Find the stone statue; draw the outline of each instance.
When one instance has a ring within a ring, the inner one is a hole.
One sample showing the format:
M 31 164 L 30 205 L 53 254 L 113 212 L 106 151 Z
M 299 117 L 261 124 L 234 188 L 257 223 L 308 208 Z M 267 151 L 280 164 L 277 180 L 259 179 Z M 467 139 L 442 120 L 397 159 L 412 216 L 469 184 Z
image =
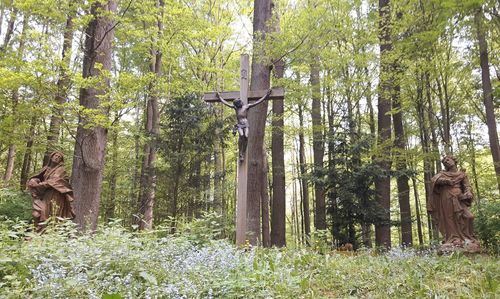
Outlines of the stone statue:
M 440 232 L 444 238 L 441 248 L 443 251 L 447 251 L 457 249 L 462 249 L 467 252 L 480 252 L 480 244 L 474 235 L 473 228 L 473 218 L 470 208 L 473 198 L 470 184 L 464 171 L 459 171 L 457 167 L 457 159 L 451 155 L 447 155 L 442 160 L 445 169 L 437 174 L 432 178 L 432 194 L 428 209 Z
M 65 173 L 64 164 L 64 157 L 61 152 L 55 151 L 50 156 L 48 164 L 41 169 L 39 173 L 33 176 L 28 180 L 27 185 L 29 191 L 32 197 L 32 215 L 37 233 L 43 231 L 44 227 L 42 223 L 54 215 L 58 219 L 73 219 L 75 215 L 71 204 L 73 200 L 73 192 L 68 178 Z
M 238 98 L 234 100 L 232 104 L 223 99 L 221 95 L 217 92 L 217 96 L 222 103 L 227 106 L 231 108 L 235 109 L 237 119 L 237 123 L 233 129 L 233 135 L 236 135 L 237 131 L 239 134 L 239 147 L 240 151 L 239 154 L 239 158 L 240 162 L 244 160 L 245 153 L 249 134 L 248 114 L 248 110 L 253 107 L 259 104 L 268 98 L 272 91 L 270 88 L 265 95 L 258 100 L 252 103 L 244 104 L 242 100 Z

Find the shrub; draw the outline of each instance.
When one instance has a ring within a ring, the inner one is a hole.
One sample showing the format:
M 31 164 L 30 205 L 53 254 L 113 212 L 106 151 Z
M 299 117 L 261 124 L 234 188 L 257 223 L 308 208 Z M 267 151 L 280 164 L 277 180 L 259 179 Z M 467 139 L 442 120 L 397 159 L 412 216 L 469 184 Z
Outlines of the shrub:
M 0 191 L 0 216 L 10 219 L 17 219 L 27 221 L 31 220 L 31 199 L 29 195 L 25 193 L 6 188 L 2 188 Z
M 117 222 L 101 228 L 93 235 L 78 234 L 72 221 L 49 226 L 43 236 L 26 233 L 26 224 L 9 221 L 0 222 L 0 298 L 344 298 L 353 297 L 376 298 L 420 298 L 424 297 L 457 298 L 495 298 L 499 295 L 500 265 L 497 258 L 479 255 L 469 258 L 460 254 L 439 257 L 434 253 L 395 249 L 381 255 L 366 252 L 358 255 L 346 256 L 330 252 L 319 253 L 309 249 L 268 249 L 256 248 L 241 251 L 225 240 L 207 241 L 202 244 L 186 235 L 158 237 L 156 233 L 135 233 L 124 230 Z M 27 236 L 31 237 L 30 241 L 24 240 Z
M 482 246 L 491 252 L 495 254 L 500 254 L 500 201 L 483 201 L 480 205 L 476 205 L 475 220 L 474 219 L 475 232 L 480 240 Z

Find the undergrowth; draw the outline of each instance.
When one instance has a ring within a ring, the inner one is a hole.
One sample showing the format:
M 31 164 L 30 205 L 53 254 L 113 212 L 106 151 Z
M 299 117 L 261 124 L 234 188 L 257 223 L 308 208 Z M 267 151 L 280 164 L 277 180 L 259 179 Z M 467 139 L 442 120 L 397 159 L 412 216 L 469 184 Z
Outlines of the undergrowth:
M 43 236 L 31 235 L 27 229 L 27 224 L 4 221 L 0 223 L 0 298 L 357 298 L 438 298 L 499 298 L 500 265 L 497 257 L 484 255 L 466 256 L 459 254 L 440 256 L 430 251 L 426 252 L 396 249 L 381 255 L 368 251 L 360 252 L 355 255 L 343 255 L 333 252 L 321 254 L 310 249 L 238 249 L 224 240 L 210 240 L 196 241 L 187 233 L 175 236 L 165 236 L 163 232 L 135 233 L 125 230 L 117 223 L 101 228 L 94 235 L 79 235 L 72 223 L 68 223 L 50 227 Z

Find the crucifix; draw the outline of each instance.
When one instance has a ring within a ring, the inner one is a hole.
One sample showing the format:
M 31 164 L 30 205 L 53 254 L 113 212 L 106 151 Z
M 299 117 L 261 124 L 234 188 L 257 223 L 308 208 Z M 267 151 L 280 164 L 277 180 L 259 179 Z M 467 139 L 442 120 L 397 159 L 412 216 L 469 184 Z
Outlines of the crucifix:
M 237 178 L 236 228 L 236 244 L 240 246 L 245 245 L 246 241 L 247 201 L 247 162 L 248 154 L 246 150 L 249 130 L 251 130 L 251 124 L 248 124 L 247 116 L 248 110 L 267 99 L 284 99 L 284 88 L 279 88 L 264 90 L 255 90 L 257 91 L 248 90 L 249 66 L 249 56 L 243 53 L 240 57 L 240 91 L 224 92 L 212 92 L 204 94 L 204 100 L 209 103 L 220 102 L 236 110 L 237 122 L 233 130 L 233 135 L 239 134 L 238 146 L 239 152 Z M 230 104 L 231 100 L 234 103 Z

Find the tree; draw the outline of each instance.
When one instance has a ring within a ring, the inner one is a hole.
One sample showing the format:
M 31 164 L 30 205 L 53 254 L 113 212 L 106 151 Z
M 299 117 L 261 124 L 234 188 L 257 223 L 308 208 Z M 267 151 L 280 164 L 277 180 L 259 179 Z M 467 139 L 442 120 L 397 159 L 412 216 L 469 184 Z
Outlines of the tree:
M 376 178 L 375 183 L 377 195 L 377 199 L 382 210 L 381 217 L 375 225 L 376 245 L 380 246 L 391 247 L 390 224 L 390 178 L 389 173 L 391 165 L 390 157 L 387 156 L 391 135 L 391 118 L 389 113 L 391 109 L 391 100 L 392 88 L 390 55 L 392 50 L 392 46 L 390 32 L 390 19 L 391 13 L 389 0 L 379 0 L 379 31 L 380 53 L 380 68 L 378 106 L 378 138 L 377 143 L 379 147 L 378 152 L 377 163 L 381 170 L 381 174 Z
M 108 118 L 108 110 L 104 102 L 109 100 L 110 72 L 112 64 L 112 43 L 115 25 L 109 14 L 113 14 L 116 9 L 116 3 L 111 0 L 105 3 L 97 2 L 92 4 L 90 11 L 91 19 L 85 31 L 86 35 L 84 47 L 84 53 L 82 75 L 90 84 L 81 86 L 79 100 L 81 107 L 74 151 L 72 174 L 72 181 L 75 198 L 76 221 L 81 229 L 85 230 L 89 229 L 95 230 L 98 218 L 104 166 L 107 135 L 106 122 Z
M 139 199 L 139 216 L 138 220 L 139 229 L 151 229 L 153 222 L 153 209 L 155 197 L 156 177 L 156 171 L 155 167 L 157 146 L 156 142 L 159 132 L 159 114 L 157 88 L 156 84 L 160 79 L 162 68 L 162 50 L 158 48 L 163 32 L 163 16 L 164 0 L 156 0 L 156 9 L 158 10 L 156 18 L 157 33 L 156 40 L 153 41 L 151 47 L 151 61 L 149 67 L 150 73 L 155 74 L 148 87 L 148 98 L 145 113 L 145 132 L 148 139 L 143 150 L 143 159 L 140 183 Z
M 499 193 L 500 191 L 500 148 L 496 123 L 495 110 L 493 102 L 493 92 L 490 77 L 488 51 L 488 47 L 483 26 L 483 13 L 481 8 L 478 8 L 474 16 L 474 20 L 476 28 L 480 59 L 482 88 L 483 94 L 483 101 L 486 113 L 486 122 L 488 129 L 488 133 L 492 157 L 493 159 Z
M 250 235 L 248 237 L 251 245 L 255 245 L 259 244 L 261 231 L 260 219 L 261 207 L 261 194 L 263 186 L 263 177 L 266 172 L 267 165 L 264 165 L 264 160 L 265 151 L 264 144 L 264 138 L 265 124 L 267 116 L 268 103 L 266 101 L 250 110 L 248 116 L 248 120 L 251 125 L 248 141 L 248 173 L 247 218 L 247 231 Z M 269 29 L 267 24 L 271 17 L 271 0 L 254 0 L 254 6 L 253 29 L 254 48 L 251 69 L 251 77 L 250 90 L 264 90 L 270 88 L 270 68 L 269 64 L 265 62 L 265 58 L 262 47 Z
M 286 247 L 286 208 L 285 173 L 284 144 L 284 100 L 280 99 L 275 99 L 272 103 L 273 118 L 272 121 L 272 199 L 271 222 L 271 245 L 279 247 Z M 279 59 L 274 65 L 274 78 L 278 80 L 283 79 L 285 66 L 283 59 Z M 274 25 L 274 31 L 279 33 L 280 29 L 277 17 L 273 19 Z
M 55 98 L 55 103 L 51 118 L 50 119 L 49 131 L 47 137 L 47 148 L 44 157 L 44 164 L 48 163 L 49 156 L 57 143 L 60 135 L 60 127 L 63 120 L 62 118 L 63 112 L 61 106 L 66 102 L 70 86 L 70 78 L 68 72 L 71 55 L 70 55 L 74 30 L 73 17 L 74 11 L 70 11 L 69 10 L 63 35 L 63 42 L 61 58 L 61 64 L 59 67 L 59 76 L 56 84 L 57 86 L 57 92 Z

